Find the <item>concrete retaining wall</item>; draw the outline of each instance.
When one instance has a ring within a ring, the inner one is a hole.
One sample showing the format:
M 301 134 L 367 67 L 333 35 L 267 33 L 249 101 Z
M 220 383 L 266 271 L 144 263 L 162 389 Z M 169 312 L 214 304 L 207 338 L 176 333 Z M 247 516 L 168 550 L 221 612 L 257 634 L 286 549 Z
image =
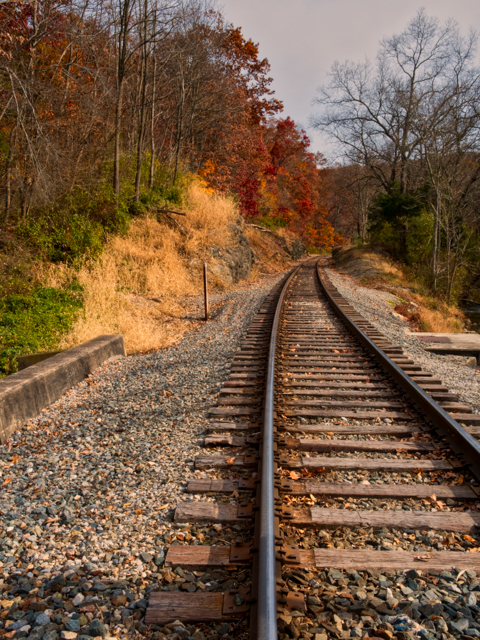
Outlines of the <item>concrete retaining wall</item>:
M 42 409 L 58 400 L 65 392 L 85 378 L 109 358 L 116 355 L 126 355 L 122 335 L 103 335 L 83 344 L 58 354 L 48 359 L 33 365 L 24 370 L 0 380 L 0 442 L 4 442 L 13 432 L 28 420 L 37 416 Z

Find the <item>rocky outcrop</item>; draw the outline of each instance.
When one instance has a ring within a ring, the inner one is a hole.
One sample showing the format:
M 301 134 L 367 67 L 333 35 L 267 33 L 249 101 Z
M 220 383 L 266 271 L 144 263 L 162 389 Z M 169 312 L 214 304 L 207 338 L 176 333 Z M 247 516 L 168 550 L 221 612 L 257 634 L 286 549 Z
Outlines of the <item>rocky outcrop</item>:
M 263 234 L 269 234 L 274 240 L 289 256 L 295 260 L 298 260 L 304 256 L 308 255 L 308 251 L 306 245 L 299 237 L 294 235 L 291 233 L 285 233 L 281 234 L 254 224 L 247 225 L 259 231 Z
M 232 274 L 233 281 L 236 282 L 241 279 L 246 279 L 250 277 L 251 273 L 253 258 L 253 252 L 246 236 L 238 225 L 231 224 L 229 226 L 232 233 L 232 243 L 227 247 L 226 252 L 228 256 L 227 261 L 230 270 Z
M 286 248 L 292 259 L 297 260 L 309 254 L 306 246 L 300 238 L 296 237 L 290 242 L 286 242 Z
M 249 278 L 254 264 L 264 272 L 275 272 L 289 267 L 291 260 L 298 260 L 308 254 L 307 248 L 302 240 L 290 233 L 281 235 L 273 231 L 254 224 L 244 225 L 242 220 L 238 223 L 229 225 L 231 236 L 229 244 L 223 248 L 215 246 L 210 249 L 210 254 L 214 260 L 209 264 L 209 273 L 211 274 L 212 284 L 223 286 L 234 284 L 240 280 Z
M 210 252 L 215 261 L 209 268 L 210 272 L 214 278 L 226 284 L 234 284 L 243 279 L 247 279 L 250 277 L 253 263 L 253 253 L 248 239 L 239 225 L 231 224 L 229 228 L 231 232 L 231 241 L 225 248 L 221 249 L 215 246 L 211 248 Z

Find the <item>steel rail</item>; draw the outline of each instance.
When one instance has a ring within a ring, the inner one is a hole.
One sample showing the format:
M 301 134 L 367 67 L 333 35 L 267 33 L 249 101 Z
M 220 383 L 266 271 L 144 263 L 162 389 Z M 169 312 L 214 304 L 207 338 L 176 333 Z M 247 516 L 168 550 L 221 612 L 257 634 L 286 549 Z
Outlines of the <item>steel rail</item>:
M 278 300 L 271 331 L 269 347 L 265 392 L 264 415 L 262 438 L 262 447 L 260 487 L 259 535 L 257 617 L 257 640 L 278 640 L 277 625 L 276 563 L 275 544 L 275 517 L 274 484 L 274 403 L 275 357 L 277 338 L 277 332 L 287 289 L 301 267 L 301 265 L 294 270 L 285 283 Z
M 472 472 L 480 479 L 480 443 L 469 433 L 413 380 L 379 347 L 363 332 L 340 306 L 328 289 L 320 273 L 319 261 L 317 261 L 316 271 L 319 282 L 327 298 L 337 314 L 356 336 L 363 345 L 370 351 L 397 383 L 420 408 L 432 422 L 434 426 L 440 428 L 456 453 L 463 455 Z

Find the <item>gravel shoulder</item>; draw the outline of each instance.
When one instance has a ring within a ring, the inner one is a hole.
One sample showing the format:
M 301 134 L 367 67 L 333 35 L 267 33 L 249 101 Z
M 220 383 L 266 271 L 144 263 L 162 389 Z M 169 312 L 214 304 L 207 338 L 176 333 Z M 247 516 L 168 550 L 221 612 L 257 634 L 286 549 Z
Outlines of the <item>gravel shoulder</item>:
M 217 394 L 240 340 L 267 293 L 282 275 L 270 276 L 240 290 L 211 297 L 213 320 L 186 334 L 177 345 L 148 355 L 113 358 L 18 432 L 0 450 L 0 636 L 50 640 L 95 637 L 136 637 L 148 631 L 142 622 L 149 592 L 163 580 L 164 547 L 174 540 L 199 543 L 208 534 L 211 544 L 235 535 L 236 531 L 178 532 L 171 519 L 176 502 L 194 498 L 183 493 L 187 480 L 195 476 L 194 457 L 201 453 L 208 408 L 215 404 Z M 191 577 L 172 576 L 176 589 Z M 223 587 L 213 581 L 201 587 L 208 590 Z M 197 305 L 200 314 L 202 301 L 198 298 Z
M 333 269 L 327 267 L 327 271 L 332 282 L 340 292 L 353 306 L 360 313 L 393 342 L 403 348 L 405 353 L 428 370 L 440 378 L 451 391 L 457 393 L 463 400 L 472 405 L 475 414 L 480 412 L 480 370 L 470 368 L 464 365 L 445 361 L 443 357 L 427 352 L 416 337 L 407 333 L 411 330 L 409 324 L 406 320 L 400 319 L 393 309 L 392 300 L 396 304 L 401 302 L 394 294 L 361 286 L 352 278 Z

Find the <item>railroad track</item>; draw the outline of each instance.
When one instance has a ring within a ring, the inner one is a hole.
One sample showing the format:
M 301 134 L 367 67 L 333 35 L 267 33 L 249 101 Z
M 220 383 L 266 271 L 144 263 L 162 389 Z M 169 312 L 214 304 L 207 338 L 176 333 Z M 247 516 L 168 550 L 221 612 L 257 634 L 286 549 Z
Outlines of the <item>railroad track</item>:
M 233 545 L 173 544 L 166 555 L 166 566 L 184 571 L 227 568 L 243 577 L 229 590 L 204 588 L 191 593 L 162 588 L 151 594 L 145 621 L 159 629 L 177 620 L 188 623 L 228 622 L 232 638 L 410 637 L 408 629 L 416 629 L 415 634 L 448 639 L 449 635 L 478 636 L 480 608 L 457 585 L 463 604 L 443 605 L 442 590 L 434 586 L 415 600 L 416 589 L 445 582 L 455 566 L 454 578 L 463 589 L 466 572 L 480 570 L 480 416 L 443 386 L 442 382 L 403 354 L 343 299 L 315 260 L 296 268 L 270 293 L 241 343 L 216 406 L 204 445 L 213 451 L 196 459 L 196 469 L 205 477 L 189 480 L 186 491 L 197 497 L 176 506 L 176 523 L 214 523 L 226 527 L 237 526 L 242 541 Z M 375 572 L 383 577 L 379 587 L 368 581 Z M 396 581 L 400 587 L 404 601 L 394 593 Z M 406 571 L 410 587 L 397 576 Z M 403 614 L 400 631 L 392 625 Z M 451 610 L 464 617 L 451 619 Z M 214 496 L 216 501 L 205 501 L 205 495 Z

